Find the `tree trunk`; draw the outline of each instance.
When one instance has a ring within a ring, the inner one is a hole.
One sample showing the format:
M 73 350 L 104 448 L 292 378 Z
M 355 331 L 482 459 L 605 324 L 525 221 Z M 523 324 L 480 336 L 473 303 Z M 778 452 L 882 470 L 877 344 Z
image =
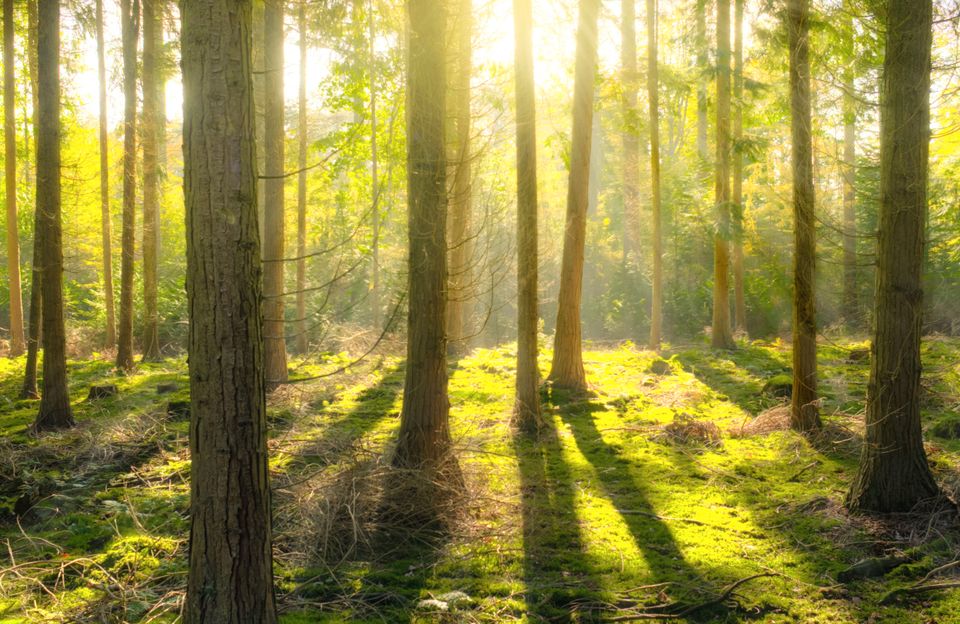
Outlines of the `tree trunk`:
M 42 254 L 43 358 L 43 390 L 39 410 L 33 426 L 35 431 L 39 432 L 70 427 L 74 425 L 67 384 L 65 323 L 62 279 L 63 271 L 60 182 L 60 84 L 59 71 L 60 31 L 59 0 L 38 0 L 38 115 L 39 127 L 37 147 L 37 210 L 41 216 L 43 250 Z
M 659 106 L 659 85 L 657 52 L 658 36 L 657 32 L 658 20 L 655 0 L 647 0 L 648 66 L 647 78 L 648 86 L 649 127 L 651 168 L 651 217 L 653 222 L 652 235 L 653 265 L 651 311 L 651 321 L 649 345 L 652 350 L 659 350 L 661 342 L 663 294 L 663 268 L 662 219 L 660 171 Z
M 733 265 L 735 304 L 735 326 L 738 332 L 746 335 L 747 327 L 744 276 L 744 252 L 743 248 L 744 230 L 743 174 L 743 152 L 741 143 L 743 139 L 743 87 L 744 83 L 743 72 L 743 24 L 744 0 L 735 0 L 734 18 L 734 99 L 736 103 L 734 121 L 733 181 L 732 194 L 734 249 Z
M 277 621 L 272 576 L 271 529 L 261 305 L 261 266 L 256 205 L 256 170 L 250 50 L 251 0 L 211 0 L 181 3 L 184 101 L 184 147 L 187 242 L 187 293 L 190 312 L 189 363 L 191 386 L 191 514 L 190 563 L 184 619 L 187 624 L 212 622 L 236 624 L 271 624 Z
M 143 153 L 143 230 L 142 234 L 144 315 L 143 319 L 142 356 L 144 361 L 155 361 L 160 359 L 157 300 L 159 216 L 160 179 L 159 174 L 159 96 L 158 63 L 161 45 L 159 40 L 160 0 L 143 0 L 143 73 L 142 77 L 143 107 L 142 149 Z
M 707 129 L 707 47 L 706 24 L 706 0 L 696 0 L 696 50 L 697 54 L 696 63 L 698 73 L 697 84 L 697 151 L 701 161 L 705 163 L 708 158 Z
M 462 354 L 469 349 L 467 331 L 468 303 L 470 299 L 472 250 L 470 226 L 472 205 L 471 109 L 472 41 L 472 0 L 457 0 L 456 17 L 453 30 L 456 48 L 453 54 L 455 60 L 454 79 L 451 86 L 453 117 L 455 121 L 455 136 L 451 146 L 453 179 L 451 186 L 451 202 L 449 232 L 449 289 L 447 309 L 448 344 L 453 354 Z
M 639 166 L 640 160 L 637 103 L 638 80 L 637 59 L 635 0 L 621 0 L 621 69 L 624 94 L 622 102 L 623 106 L 624 128 L 622 133 L 623 155 L 623 180 L 624 224 L 623 263 L 636 263 L 639 254 L 640 226 L 639 181 Z
M 124 123 L 123 192 L 121 250 L 121 278 L 120 311 L 116 367 L 123 371 L 131 371 L 134 365 L 133 342 L 133 301 L 135 249 L 136 189 L 136 150 L 137 76 L 137 54 L 139 27 L 139 0 L 120 0 L 123 59 Z
M 538 222 L 536 106 L 532 36 L 533 22 L 531 0 L 514 0 L 515 48 L 517 174 L 517 224 L 518 348 L 516 393 L 513 417 L 515 425 L 523 431 L 534 432 L 539 430 L 543 423 L 539 398 L 538 340 Z
M 43 245 L 42 241 L 43 227 L 42 216 L 35 202 L 34 227 L 34 237 L 29 322 L 29 334 L 23 384 L 20 398 L 39 398 L 37 369 L 38 355 L 42 338 L 42 262 Z M 32 117 L 34 153 L 37 153 L 39 129 L 38 66 L 38 15 L 37 0 L 27 0 L 28 26 L 28 64 L 33 110 Z
M 6 239 L 9 295 L 10 345 L 9 356 L 14 357 L 23 354 L 25 346 L 24 323 L 22 300 L 19 237 L 19 224 L 17 214 L 16 179 L 17 163 L 15 94 L 16 90 L 14 70 L 15 43 L 14 4 L 13 0 L 3 0 L 3 54 L 4 76 L 4 120 L 6 219 L 7 233 Z
M 856 327 L 860 315 L 857 293 L 857 232 L 856 209 L 856 102 L 854 94 L 854 70 L 855 54 L 853 17 L 849 16 L 846 21 L 846 29 L 850 54 L 843 75 L 844 82 L 843 91 L 844 142 L 843 171 L 843 291 L 842 312 L 844 321 L 848 328 Z M 852 10 L 848 2 L 844 4 L 847 11 Z
M 296 298 L 296 347 L 298 354 L 303 355 L 308 352 L 309 344 L 306 316 L 306 248 L 307 206 L 307 168 L 308 132 L 306 85 L 307 77 L 308 47 L 306 11 L 306 0 L 301 0 L 298 9 L 299 49 L 300 56 L 298 106 L 298 166 L 297 231 Z
M 877 295 L 870 378 L 868 389 L 865 439 L 859 468 L 846 501 L 852 511 L 901 512 L 911 511 L 921 501 L 937 496 L 940 491 L 932 476 L 924 450 L 920 414 L 920 349 L 923 293 L 921 283 L 927 209 L 927 186 L 930 128 L 930 84 L 932 25 L 932 0 L 889 0 L 886 7 L 887 37 L 881 93 L 881 145 L 880 214 Z
M 730 164 L 731 160 L 730 137 L 730 110 L 731 106 L 730 81 L 730 0 L 717 0 L 717 123 L 716 134 L 715 197 L 717 217 L 716 230 L 714 237 L 714 269 L 712 342 L 713 348 L 732 349 L 735 345 L 730 325 L 729 294 L 730 184 Z
M 820 430 L 821 424 L 818 410 L 816 345 L 817 328 L 815 314 L 815 205 L 814 198 L 809 49 L 809 0 L 789 0 L 787 10 L 790 71 L 794 225 L 793 353 L 793 383 L 791 413 L 791 426 L 802 433 Z
M 372 223 L 371 286 L 370 290 L 373 327 L 380 328 L 381 324 L 380 270 L 380 244 L 381 210 L 380 206 L 381 194 L 379 175 L 378 126 L 377 69 L 376 65 L 375 38 L 376 33 L 375 24 L 375 0 L 370 0 L 368 20 L 369 38 L 369 67 L 371 131 L 371 185 L 372 207 L 371 221 Z
M 592 134 L 594 81 L 596 73 L 598 20 L 600 5 L 599 0 L 580 0 L 575 75 L 571 156 L 568 188 L 566 221 L 552 367 L 550 377 L 555 385 L 575 390 L 586 390 L 587 386 L 582 358 L 580 306 L 581 300 L 588 200 Z
M 103 0 L 96 0 L 96 26 L 99 92 L 99 127 L 101 224 L 102 238 L 102 267 L 106 320 L 106 348 L 113 348 L 117 341 L 114 302 L 112 253 L 112 219 L 110 205 L 109 172 L 108 119 L 106 81 L 104 24 L 103 22 Z
M 266 0 L 264 12 L 264 54 L 265 88 L 264 116 L 265 192 L 264 223 L 264 269 L 263 273 L 265 366 L 268 390 L 287 381 L 284 302 L 284 153 L 284 51 L 284 9 L 283 0 Z

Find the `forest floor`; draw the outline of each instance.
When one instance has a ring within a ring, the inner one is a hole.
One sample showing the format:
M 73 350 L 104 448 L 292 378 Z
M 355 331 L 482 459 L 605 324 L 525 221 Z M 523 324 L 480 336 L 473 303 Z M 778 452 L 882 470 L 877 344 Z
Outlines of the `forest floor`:
M 378 502 L 398 421 L 403 378 L 401 358 L 380 356 L 335 375 L 284 387 L 269 399 L 277 591 L 283 622 L 605 622 L 657 615 L 680 622 L 960 622 L 960 590 L 950 588 L 960 552 L 960 530 L 952 513 L 905 515 L 890 518 L 850 517 L 841 504 L 857 463 L 868 369 L 863 343 L 821 343 L 820 368 L 826 433 L 813 443 L 789 431 L 787 415 L 774 387 L 789 370 L 790 350 L 780 343 L 752 342 L 732 352 L 713 352 L 703 345 L 673 346 L 658 356 L 630 345 L 589 346 L 584 358 L 593 392 L 584 397 L 543 389 L 548 427 L 537 440 L 517 435 L 508 425 L 513 393 L 514 353 L 510 347 L 477 351 L 451 365 L 452 429 L 468 488 L 462 521 L 444 536 L 417 532 L 402 540 L 378 522 Z M 37 402 L 16 400 L 23 360 L 0 363 L 0 622 L 175 622 L 186 581 L 189 488 L 188 419 L 176 402 L 188 399 L 184 362 L 178 359 L 140 366 L 136 375 L 117 376 L 107 361 L 72 362 L 70 376 L 78 428 L 36 439 L 27 433 Z M 960 340 L 930 339 L 924 342 L 924 423 L 931 464 L 948 493 L 960 485 Z M 320 365 L 298 367 L 296 375 L 307 378 L 336 370 L 350 359 L 343 353 Z M 86 401 L 90 384 L 117 384 L 119 396 Z

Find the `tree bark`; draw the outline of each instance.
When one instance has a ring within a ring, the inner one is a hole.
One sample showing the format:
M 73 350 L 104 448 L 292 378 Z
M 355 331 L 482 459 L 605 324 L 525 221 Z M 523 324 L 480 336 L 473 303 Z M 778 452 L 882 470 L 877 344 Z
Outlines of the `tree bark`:
M 647 15 L 648 67 L 647 78 L 648 86 L 649 132 L 651 167 L 651 216 L 653 223 L 652 233 L 653 267 L 649 347 L 654 350 L 659 350 L 661 342 L 663 294 L 663 257 L 660 164 L 659 111 L 659 84 L 657 51 L 658 37 L 657 28 L 658 24 L 656 0 L 646 0 Z
M 133 342 L 133 302 L 135 247 L 137 133 L 137 53 L 139 30 L 140 0 L 120 0 L 123 62 L 124 120 L 123 189 L 121 248 L 121 278 L 120 311 L 116 367 L 123 371 L 131 371 L 134 365 Z
M 189 335 L 189 363 L 191 386 L 191 515 L 190 564 L 184 618 L 185 623 L 271 624 L 277 621 L 272 576 L 271 530 L 261 303 L 261 268 L 256 203 L 256 170 L 251 70 L 251 0 L 209 0 L 181 3 L 184 95 L 184 160 L 187 238 L 187 295 L 191 319 Z
M 730 166 L 731 160 L 730 137 L 730 111 L 731 105 L 730 82 L 730 0 L 717 0 L 717 110 L 715 184 L 715 196 L 717 219 L 714 241 L 714 268 L 712 342 L 713 348 L 732 349 L 735 345 L 730 325 L 729 292 L 730 187 Z
M 376 30 L 375 19 L 375 0 L 370 0 L 368 20 L 369 40 L 370 105 L 371 125 L 371 185 L 372 207 L 371 220 L 372 224 L 371 285 L 370 291 L 373 326 L 378 329 L 381 325 L 380 264 L 381 192 L 379 175 L 378 126 L 377 69 L 376 64 L 375 41 Z
M 37 210 L 40 214 L 43 249 L 42 253 L 43 357 L 43 391 L 38 413 L 33 426 L 35 431 L 40 432 L 70 427 L 74 425 L 67 384 L 65 323 L 62 279 L 63 271 L 60 181 L 60 84 L 59 71 L 60 31 L 59 0 L 38 0 L 38 87 L 37 194 Z
M 866 431 L 859 469 L 846 500 L 852 511 L 901 512 L 911 511 L 921 501 L 937 496 L 939 492 L 928 465 L 923 445 L 920 414 L 921 340 L 923 294 L 921 280 L 925 240 L 930 123 L 930 85 L 932 26 L 932 0 L 888 0 L 886 7 L 887 42 L 881 86 L 881 130 L 880 215 L 876 309 L 866 419 Z
M 42 216 L 35 202 L 34 227 L 34 237 L 29 318 L 29 333 L 23 383 L 21 398 L 39 398 L 37 369 L 38 355 L 42 338 L 42 261 L 43 245 L 42 241 L 43 227 Z M 39 133 L 38 60 L 38 15 L 37 0 L 27 0 L 28 28 L 28 66 L 33 107 L 32 118 L 34 152 L 36 155 Z
M 791 423 L 794 429 L 804 433 L 821 429 L 818 407 L 817 383 L 815 294 L 815 201 L 814 197 L 809 50 L 809 0 L 789 0 L 787 10 L 790 71 L 793 185 L 794 235 L 793 351 L 793 383 L 791 413 Z
M 144 315 L 143 320 L 142 355 L 143 361 L 155 361 L 160 359 L 157 300 L 158 295 L 159 209 L 160 186 L 159 165 L 159 92 L 158 65 L 161 43 L 158 39 L 160 35 L 160 0 L 143 0 L 143 73 L 142 77 L 143 107 L 142 149 L 143 153 L 143 226 L 142 234 Z
M 747 334 L 747 326 L 744 275 L 744 251 L 743 247 L 744 233 L 743 168 L 743 152 L 741 143 L 743 139 L 743 87 L 744 83 L 743 72 L 743 26 L 744 0 L 735 0 L 734 9 L 734 92 L 735 108 L 734 125 L 733 178 L 732 195 L 734 250 L 733 255 L 735 327 L 739 333 Z
M 105 45 L 103 14 L 103 0 L 96 0 L 96 26 L 99 93 L 100 200 L 101 204 L 102 270 L 104 292 L 106 321 L 106 332 L 105 343 L 107 348 L 113 348 L 117 342 L 113 279 L 112 248 L 112 218 L 110 204 L 108 125 L 107 94 L 106 88 Z
M 592 134 L 594 82 L 596 73 L 598 20 L 600 5 L 599 0 L 581 0 L 579 6 L 573 111 L 573 121 L 570 172 L 568 187 L 566 221 L 552 367 L 550 377 L 555 385 L 575 390 L 586 390 L 587 386 L 582 358 L 580 307 L 581 301 L 588 201 Z
M 855 50 L 852 11 L 848 0 L 845 4 L 845 11 L 849 13 L 846 22 L 846 31 L 850 48 L 850 55 L 843 73 L 844 84 L 843 91 L 844 142 L 843 171 L 844 190 L 843 195 L 843 289 L 842 312 L 844 321 L 848 328 L 853 328 L 860 317 L 857 293 L 857 231 L 856 208 L 856 120 L 857 116 L 854 77 Z
M 263 273 L 265 366 L 268 390 L 287 381 L 287 371 L 285 337 L 284 274 L 284 185 L 284 83 L 283 79 L 284 63 L 284 9 L 283 0 L 266 0 L 264 12 L 264 63 L 265 79 L 264 124 L 265 189 L 264 224 L 264 269 Z
M 697 151 L 701 161 L 705 163 L 709 157 L 707 141 L 707 47 L 706 22 L 706 6 L 707 0 L 696 0 L 696 50 L 697 54 L 696 63 L 698 72 L 697 85 Z
M 298 9 L 299 51 L 300 55 L 298 105 L 298 167 L 297 226 L 296 301 L 296 347 L 298 354 L 303 355 L 308 352 L 309 344 L 306 316 L 306 248 L 307 206 L 307 168 L 308 132 L 306 85 L 307 77 L 308 47 L 306 11 L 306 0 L 301 0 Z
M 22 300 L 19 235 L 19 228 L 16 190 L 17 155 L 16 142 L 17 138 L 15 100 L 16 89 L 14 68 L 15 64 L 15 39 L 14 6 L 13 0 L 3 0 L 4 127 L 5 157 L 5 183 L 7 263 L 8 270 L 10 337 L 10 357 L 20 356 L 25 350 L 24 318 Z
M 639 174 L 640 157 L 637 104 L 638 78 L 636 32 L 636 0 L 621 0 L 621 69 L 624 94 L 622 103 L 623 107 L 624 127 L 621 138 L 623 146 L 623 178 L 624 226 L 623 263 L 635 263 L 639 252 L 640 229 Z
M 524 431 L 537 432 L 543 424 L 539 397 L 538 340 L 538 219 L 536 110 L 532 33 L 533 23 L 531 0 L 514 0 L 515 52 L 517 175 L 517 224 L 518 348 L 516 393 L 513 417 L 515 426 Z

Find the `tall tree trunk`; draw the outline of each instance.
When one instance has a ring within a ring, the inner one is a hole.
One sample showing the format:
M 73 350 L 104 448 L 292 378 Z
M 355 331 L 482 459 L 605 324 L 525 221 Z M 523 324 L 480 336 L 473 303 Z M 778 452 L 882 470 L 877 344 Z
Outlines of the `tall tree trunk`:
M 143 73 L 142 77 L 143 107 L 142 149 L 143 153 L 143 229 L 142 234 L 144 315 L 143 319 L 142 356 L 144 361 L 154 361 L 160 359 L 157 300 L 158 256 L 160 179 L 159 174 L 159 92 L 158 65 L 161 43 L 158 39 L 160 35 L 160 0 L 143 0 Z
M 473 27 L 472 0 L 457 0 L 454 28 L 456 50 L 453 54 L 455 59 L 454 79 L 451 84 L 453 113 L 456 127 L 452 148 L 452 166 L 451 204 L 449 226 L 449 290 L 447 310 L 448 344 L 453 354 L 462 354 L 468 349 L 467 322 L 470 295 L 472 254 L 471 227 L 472 194 L 471 113 L 472 38 Z
M 256 205 L 256 170 L 250 48 L 251 0 L 209 0 L 182 3 L 184 114 L 184 147 L 187 242 L 187 293 L 190 312 L 189 359 L 191 386 L 191 516 L 190 563 L 184 619 L 187 624 L 211 622 L 269 624 L 277 621 L 272 575 L 271 528 L 261 304 L 261 265 Z
M 284 184 L 284 63 L 284 9 L 283 0 L 266 0 L 264 12 L 264 60 L 265 66 L 264 139 L 265 167 L 264 250 L 263 292 L 264 298 L 264 338 L 267 387 L 272 388 L 287 381 L 284 302 Z
M 137 130 L 137 49 L 138 45 L 140 0 L 121 0 L 121 19 L 123 62 L 124 122 L 123 191 L 121 250 L 121 278 L 120 311 L 118 334 L 118 347 L 116 365 L 121 371 L 131 371 L 134 365 L 133 342 L 133 301 L 135 249 Z
M 108 126 L 107 94 L 106 89 L 105 44 L 103 14 L 103 0 L 96 0 L 96 27 L 98 66 L 99 98 L 100 191 L 101 211 L 102 265 L 106 320 L 106 346 L 111 349 L 117 342 L 114 301 L 112 251 L 112 219 L 110 205 Z
M 849 329 L 854 327 L 860 315 L 857 293 L 857 231 L 856 208 L 856 102 L 854 94 L 854 67 L 855 59 L 854 26 L 849 0 L 845 4 L 845 9 L 848 13 L 846 27 L 850 56 L 846 60 L 846 66 L 843 73 L 844 84 L 843 91 L 844 142 L 843 171 L 844 188 L 843 193 L 843 289 L 842 312 L 845 323 Z
M 372 208 L 371 215 L 372 227 L 371 282 L 370 295 L 373 326 L 378 329 L 381 324 L 380 267 L 381 192 L 379 175 L 378 126 L 377 72 L 375 46 L 376 24 L 375 26 L 376 6 L 375 0 L 370 0 L 368 14 L 370 113 L 371 117 L 371 186 Z
M 924 452 L 920 414 L 922 298 L 921 272 L 924 252 L 930 125 L 930 79 L 932 31 L 932 0 L 888 0 L 886 6 L 887 38 L 881 92 L 881 163 L 877 298 L 866 419 L 866 431 L 859 469 L 847 498 L 847 506 L 854 511 L 905 512 L 939 493 Z
M 653 226 L 652 230 L 653 272 L 652 280 L 651 321 L 649 344 L 651 349 L 658 350 L 661 344 L 663 293 L 663 258 L 661 188 L 660 170 L 659 107 L 659 83 L 657 49 L 658 39 L 657 28 L 658 24 L 656 0 L 647 0 L 648 66 L 647 78 L 648 86 L 649 127 L 651 168 L 651 206 Z
M 820 430 L 821 425 L 817 401 L 816 323 L 814 294 L 815 274 L 815 203 L 814 198 L 809 49 L 809 0 L 789 0 L 787 10 L 790 71 L 793 186 L 794 234 L 793 353 L 793 380 L 791 422 L 794 429 L 804 432 Z
M 296 347 L 298 354 L 303 355 L 308 352 L 309 344 L 306 316 L 306 248 L 307 206 L 307 160 L 308 138 L 307 101 L 307 73 L 308 51 L 306 8 L 306 0 L 301 0 L 298 9 L 299 54 L 298 133 L 298 162 L 297 233 L 296 296 Z
M 407 92 L 408 234 L 409 238 L 408 275 L 408 328 L 406 374 L 399 435 L 393 463 L 398 467 L 433 471 L 450 461 L 449 409 L 445 327 L 446 318 L 447 256 L 446 228 L 447 210 L 445 118 L 447 93 L 445 58 L 446 19 L 442 0 L 407 0 L 409 35 L 407 70 Z
M 743 247 L 744 231 L 743 172 L 743 152 L 741 143 L 743 139 L 743 99 L 744 95 L 743 60 L 743 26 L 744 0 L 735 0 L 734 9 L 734 96 L 735 104 L 734 127 L 733 176 L 732 197 L 734 250 L 733 255 L 735 327 L 739 333 L 747 334 L 747 328 L 744 276 L 744 251 Z
M 706 6 L 707 0 L 696 0 L 696 64 L 698 73 L 697 84 L 697 153 L 704 163 L 708 158 L 707 131 L 707 46 L 706 23 Z
M 35 202 L 34 227 L 34 236 L 29 321 L 29 334 L 23 384 L 21 398 L 39 398 L 37 369 L 38 355 L 42 338 L 42 262 L 43 245 L 42 241 L 43 227 L 42 216 Z M 27 0 L 28 28 L 28 65 L 31 95 L 33 107 L 32 118 L 34 153 L 37 153 L 39 129 L 38 64 L 38 14 L 37 0 Z
M 60 31 L 59 0 L 38 0 L 38 116 L 39 126 L 37 152 L 37 210 L 41 215 L 43 249 L 42 253 L 43 357 L 43 391 L 39 409 L 33 429 L 38 432 L 70 427 L 74 424 L 67 384 L 65 327 L 62 277 L 63 269 L 60 182 L 60 89 L 59 66 Z
M 4 131 L 5 153 L 5 174 L 8 286 L 9 286 L 10 356 L 15 357 L 23 354 L 25 346 L 24 323 L 22 300 L 19 237 L 16 190 L 17 155 L 16 142 L 17 137 L 15 101 L 16 88 L 14 69 L 15 43 L 14 4 L 13 0 L 3 0 L 3 54 L 4 76 Z
M 621 69 L 624 94 L 623 103 L 624 128 L 622 133 L 623 155 L 623 179 L 624 225 L 623 260 L 624 264 L 636 262 L 636 257 L 639 253 L 640 226 L 639 185 L 639 164 L 640 160 L 637 103 L 638 81 L 636 31 L 636 0 L 621 0 Z
M 732 349 L 735 345 L 730 325 L 729 294 L 730 184 L 731 143 L 730 130 L 730 111 L 731 105 L 730 82 L 730 0 L 717 0 L 717 107 L 715 187 L 716 216 L 717 220 L 714 238 L 714 268 L 712 342 L 713 348 Z
M 599 0 L 580 0 L 575 71 L 572 141 L 565 230 L 553 358 L 550 379 L 558 386 L 576 390 L 585 390 L 587 386 L 582 356 L 580 306 L 581 302 L 587 215 L 592 135 L 594 81 L 596 73 L 598 20 L 600 5 Z
M 516 427 L 529 432 L 539 431 L 543 423 L 539 398 L 538 339 L 538 220 L 536 110 L 532 33 L 533 23 L 531 0 L 514 0 L 515 52 L 517 175 L 517 220 L 518 346 L 516 393 L 513 416 Z

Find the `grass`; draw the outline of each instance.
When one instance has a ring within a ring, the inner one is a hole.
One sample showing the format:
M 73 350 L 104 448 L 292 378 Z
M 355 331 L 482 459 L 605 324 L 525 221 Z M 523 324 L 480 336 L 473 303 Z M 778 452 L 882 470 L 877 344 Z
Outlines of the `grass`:
M 271 396 L 270 414 L 277 592 L 284 622 L 600 622 L 662 607 L 690 622 L 950 622 L 960 613 L 960 591 L 938 591 L 879 604 L 889 591 L 916 583 L 934 568 L 957 559 L 959 536 L 947 517 L 850 518 L 841 504 L 854 470 L 869 363 L 847 359 L 862 343 L 822 344 L 819 351 L 823 417 L 833 435 L 813 445 L 783 427 L 776 410 L 783 400 L 763 391 L 770 380 L 789 372 L 789 349 L 780 343 L 752 342 L 732 352 L 714 352 L 700 345 L 667 348 L 660 356 L 628 344 L 584 353 L 592 392 L 580 397 L 545 386 L 542 399 L 548 427 L 534 440 L 509 429 L 515 352 L 509 347 L 476 351 L 450 368 L 451 424 L 460 463 L 468 484 L 465 519 L 454 534 L 397 536 L 376 514 L 402 399 L 403 361 L 383 356 L 341 374 L 287 387 Z M 103 361 L 71 362 L 71 391 L 79 425 L 75 430 L 34 439 L 27 430 L 37 402 L 7 400 L 0 409 L 0 622 L 175 622 L 185 587 L 189 463 L 186 421 L 166 412 L 166 401 L 186 399 L 185 362 L 173 359 L 120 377 Z M 932 466 L 946 489 L 955 490 L 960 428 L 960 341 L 930 339 L 924 343 L 924 421 Z M 885 575 L 838 584 L 837 574 L 863 559 L 906 553 L 911 560 Z M 16 397 L 21 361 L 0 362 L 0 393 Z M 87 403 L 86 390 L 90 384 L 117 383 L 119 397 Z M 341 365 L 341 361 L 298 367 L 301 377 L 316 376 Z M 715 599 L 735 582 L 761 573 L 723 600 Z M 158 383 L 178 383 L 174 394 L 157 395 Z

